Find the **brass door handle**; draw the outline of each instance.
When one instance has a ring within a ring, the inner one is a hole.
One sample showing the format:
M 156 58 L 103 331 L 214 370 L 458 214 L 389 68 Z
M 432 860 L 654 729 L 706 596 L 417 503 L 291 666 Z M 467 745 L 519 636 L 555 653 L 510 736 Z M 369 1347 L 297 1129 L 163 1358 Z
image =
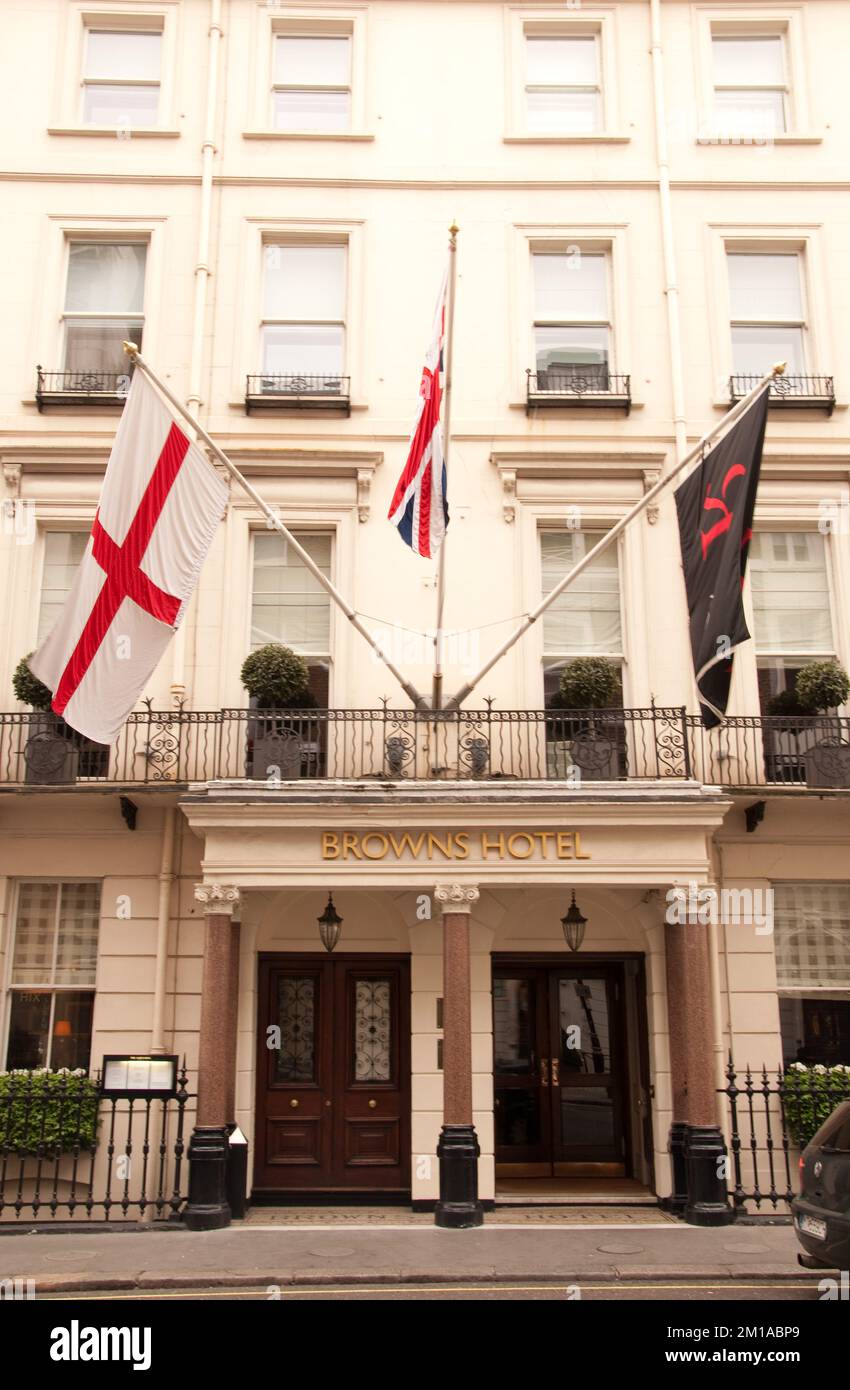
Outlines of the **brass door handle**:
M 368 1108 L 373 1109 L 377 1107 L 377 1101 L 373 1098 L 368 1100 Z
M 299 1104 L 299 1100 L 296 1098 L 292 1098 L 289 1103 L 291 1108 L 298 1108 Z
M 552 1058 L 552 1087 L 558 1087 L 560 1083 L 559 1080 L 559 1058 Z
M 549 1063 L 547 1058 L 541 1058 L 540 1062 L 541 1074 L 541 1083 L 544 1087 L 549 1085 Z

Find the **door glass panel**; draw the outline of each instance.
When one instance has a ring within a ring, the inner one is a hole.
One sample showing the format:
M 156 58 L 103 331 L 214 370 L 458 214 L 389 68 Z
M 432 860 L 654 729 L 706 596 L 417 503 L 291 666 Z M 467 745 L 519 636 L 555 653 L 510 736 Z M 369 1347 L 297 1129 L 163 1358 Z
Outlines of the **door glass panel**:
M 601 1159 L 615 1149 L 614 1092 L 612 1087 L 592 1087 L 570 1088 L 563 1086 L 560 1092 L 560 1112 L 561 1142 L 565 1149 L 599 1150 L 597 1157 Z
M 316 1021 L 316 981 L 314 977 L 285 976 L 278 979 L 278 1022 L 281 1034 L 280 1047 L 276 1055 L 275 1079 L 280 1082 L 309 1082 L 315 1080 L 316 1049 L 315 1027 Z
M 535 1089 L 505 1089 L 499 1092 L 498 1103 L 495 1114 L 496 1148 L 522 1147 L 540 1144 L 541 1138 L 539 1092 Z
M 559 980 L 559 1041 L 561 1073 L 566 1085 L 569 1072 L 586 1075 L 605 1074 L 611 1071 L 609 1014 L 606 979 L 598 978 L 563 978 Z
M 494 1053 L 496 1074 L 507 1075 L 526 1075 L 531 1072 L 533 1063 L 531 994 L 532 982 L 527 979 L 494 979 Z
M 391 1080 L 391 986 L 389 980 L 359 979 L 355 981 L 354 1038 L 355 1067 L 354 1072 L 355 1082 L 386 1082 Z

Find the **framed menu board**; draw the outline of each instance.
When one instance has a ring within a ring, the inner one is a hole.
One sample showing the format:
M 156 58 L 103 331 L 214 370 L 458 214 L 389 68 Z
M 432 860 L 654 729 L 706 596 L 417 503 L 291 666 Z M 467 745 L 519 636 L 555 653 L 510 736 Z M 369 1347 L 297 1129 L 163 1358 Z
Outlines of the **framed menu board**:
M 178 1057 L 174 1055 L 142 1056 L 138 1055 L 105 1055 L 103 1059 L 102 1076 L 102 1093 L 105 1097 L 120 1098 L 166 1098 L 176 1094 Z

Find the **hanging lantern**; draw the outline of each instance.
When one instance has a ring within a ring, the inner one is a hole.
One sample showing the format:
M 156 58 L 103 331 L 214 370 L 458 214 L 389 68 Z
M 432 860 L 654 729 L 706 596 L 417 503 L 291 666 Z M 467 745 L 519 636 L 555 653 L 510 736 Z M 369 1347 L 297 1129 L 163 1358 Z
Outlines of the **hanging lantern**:
M 339 941 L 343 919 L 337 913 L 334 906 L 331 893 L 329 893 L 328 902 L 323 914 L 317 919 L 319 927 L 320 937 L 325 948 L 329 953 L 333 951 Z
M 561 921 L 565 939 L 570 949 L 575 952 L 579 951 L 584 939 L 587 920 L 582 914 L 576 903 L 575 893 L 573 889 L 571 904 Z

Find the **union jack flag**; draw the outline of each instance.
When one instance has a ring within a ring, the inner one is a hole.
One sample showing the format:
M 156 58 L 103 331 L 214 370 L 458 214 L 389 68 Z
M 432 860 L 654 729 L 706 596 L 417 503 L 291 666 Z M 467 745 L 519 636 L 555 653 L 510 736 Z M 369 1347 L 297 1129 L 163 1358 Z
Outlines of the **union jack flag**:
M 416 419 L 410 439 L 407 459 L 395 490 L 387 518 L 398 528 L 400 536 L 414 552 L 426 558 L 435 557 L 443 540 L 448 522 L 447 482 L 443 448 L 441 417 L 443 355 L 444 351 L 448 270 L 444 275 L 436 310 L 432 338 L 422 375 Z

